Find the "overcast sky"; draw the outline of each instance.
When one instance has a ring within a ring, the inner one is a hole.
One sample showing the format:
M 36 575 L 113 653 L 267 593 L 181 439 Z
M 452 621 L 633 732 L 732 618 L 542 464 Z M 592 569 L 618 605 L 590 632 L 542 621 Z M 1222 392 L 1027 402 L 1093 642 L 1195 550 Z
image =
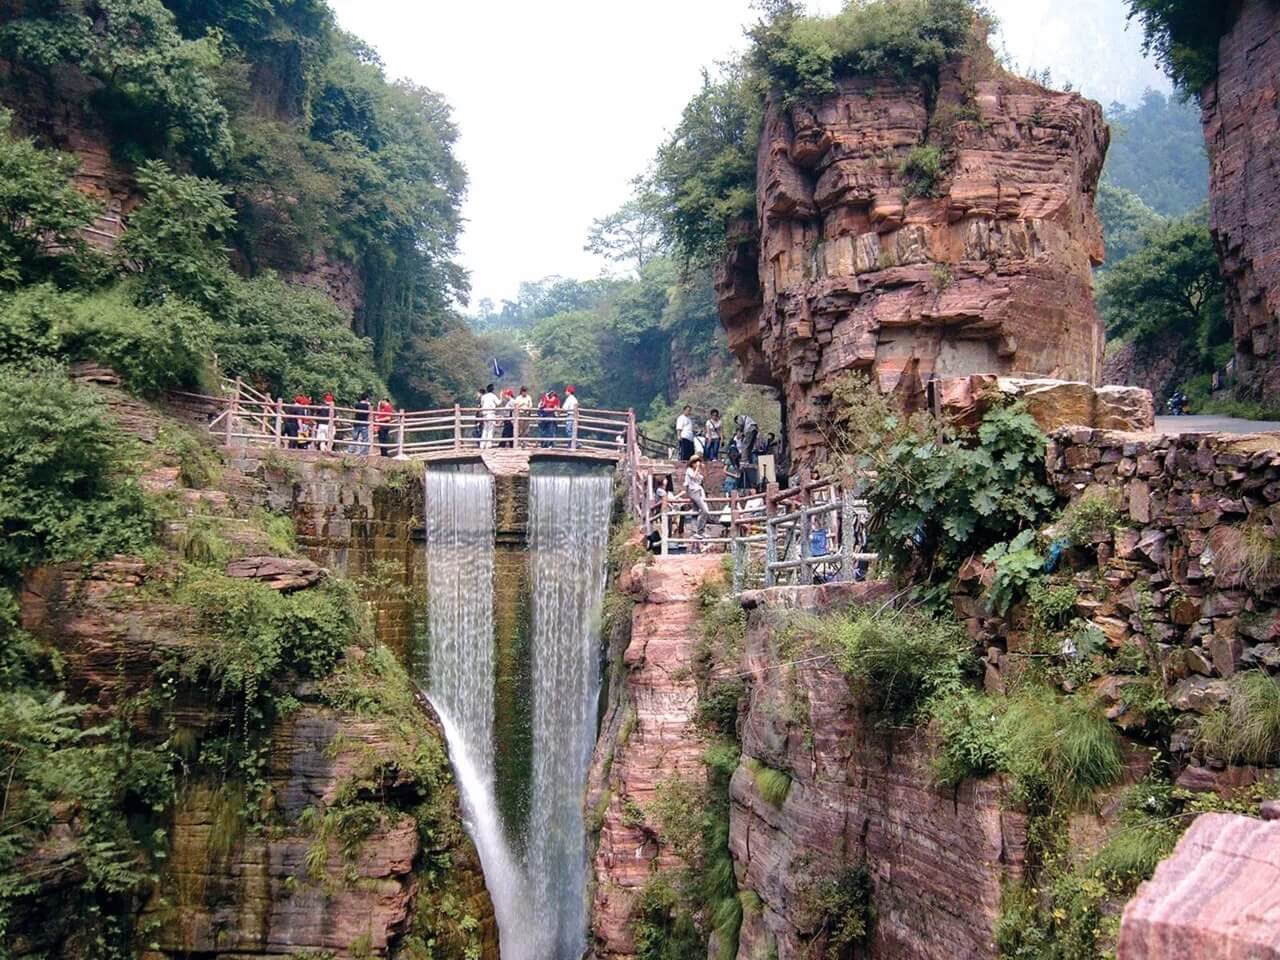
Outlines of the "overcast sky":
M 616 209 L 628 196 L 628 180 L 643 169 L 701 81 L 701 69 L 743 48 L 743 28 L 758 17 L 749 0 L 654 0 L 641 4 L 601 0 L 462 0 L 331 0 L 342 26 L 379 49 L 391 77 L 407 77 L 446 95 L 461 133 L 457 151 L 470 176 L 461 259 L 472 276 L 472 307 L 483 297 L 497 301 L 514 296 L 519 282 L 556 274 L 585 278 L 597 275 L 606 265 L 581 249 L 593 219 Z M 1146 85 L 1168 89 L 1153 65 L 1141 62 L 1137 30 L 1125 31 L 1123 0 L 995 0 L 990 5 L 1001 20 L 1005 49 L 1019 68 L 1049 66 L 1056 84 L 1067 80 L 1098 100 L 1134 99 Z M 830 13 L 840 8 L 840 0 L 813 0 L 809 9 Z

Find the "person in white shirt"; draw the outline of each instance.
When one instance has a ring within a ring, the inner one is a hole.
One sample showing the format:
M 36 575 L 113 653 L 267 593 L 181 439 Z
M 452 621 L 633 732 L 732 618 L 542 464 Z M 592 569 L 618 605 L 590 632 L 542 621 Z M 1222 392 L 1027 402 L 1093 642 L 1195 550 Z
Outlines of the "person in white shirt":
M 565 386 L 565 398 L 561 406 L 566 418 L 565 425 L 565 433 L 569 440 L 570 449 L 576 448 L 578 444 L 575 438 L 575 424 L 580 404 L 576 396 L 576 387 L 570 384 Z
M 686 404 L 676 421 L 676 431 L 679 442 L 679 460 L 687 461 L 694 456 L 694 427 L 691 415 L 691 406 Z
M 695 455 L 689 460 L 685 473 L 684 481 L 685 487 L 685 494 L 698 512 L 695 529 L 695 538 L 701 538 L 704 534 L 706 525 L 710 515 L 705 499 L 705 491 L 703 485 L 703 475 L 701 471 L 702 460 L 700 456 Z
M 493 384 L 488 384 L 480 398 L 482 425 L 480 445 L 481 449 L 492 447 L 496 423 L 497 411 L 499 400 L 495 393 Z

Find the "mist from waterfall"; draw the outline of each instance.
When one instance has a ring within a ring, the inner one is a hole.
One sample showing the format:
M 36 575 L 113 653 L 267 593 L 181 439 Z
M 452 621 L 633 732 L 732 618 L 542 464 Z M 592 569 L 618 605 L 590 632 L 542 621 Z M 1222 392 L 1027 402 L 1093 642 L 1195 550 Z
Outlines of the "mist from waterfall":
M 534 464 L 530 475 L 528 519 L 532 661 L 532 764 L 527 828 L 509 842 L 510 826 L 502 822 L 495 797 L 494 482 L 484 467 L 429 467 L 425 474 L 429 645 L 418 675 L 428 674 L 427 692 L 442 719 L 463 801 L 465 822 L 478 850 L 498 922 L 503 960 L 579 960 L 586 948 L 587 919 L 584 791 L 596 734 L 600 673 L 599 641 L 612 487 L 611 473 L 572 464 Z
M 585 473 L 567 465 L 535 465 L 531 476 L 529 513 L 533 630 L 533 768 L 527 858 L 535 914 L 547 921 L 539 956 L 559 960 L 577 960 L 584 950 L 587 924 L 584 791 L 596 735 L 596 715 L 600 684 L 600 619 L 604 592 L 612 481 L 611 475 L 597 471 Z

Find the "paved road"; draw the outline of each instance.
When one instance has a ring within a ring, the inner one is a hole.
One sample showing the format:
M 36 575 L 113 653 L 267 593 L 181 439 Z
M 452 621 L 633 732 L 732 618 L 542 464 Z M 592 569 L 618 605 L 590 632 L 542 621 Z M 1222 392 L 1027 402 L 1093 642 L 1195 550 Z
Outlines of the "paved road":
M 1188 415 L 1184 416 L 1157 416 L 1155 425 L 1158 432 L 1167 433 L 1193 433 L 1204 432 L 1241 434 L 1269 432 L 1280 432 L 1280 421 L 1256 421 L 1222 416 L 1206 415 Z

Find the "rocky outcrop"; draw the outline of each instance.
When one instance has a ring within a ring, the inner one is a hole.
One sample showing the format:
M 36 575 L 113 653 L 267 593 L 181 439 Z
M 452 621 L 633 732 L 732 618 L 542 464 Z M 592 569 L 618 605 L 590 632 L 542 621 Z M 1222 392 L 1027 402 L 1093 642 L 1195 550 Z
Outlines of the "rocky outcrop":
M 1198 817 L 1180 840 L 1173 854 L 1160 864 L 1151 880 L 1144 882 L 1124 910 L 1118 942 L 1118 960 L 1170 960 L 1189 957 L 1212 957 L 1218 960 L 1275 960 L 1280 957 L 1280 824 L 1235 815 L 1211 813 Z
M 1202 120 L 1210 165 L 1210 224 L 1226 280 L 1226 309 L 1234 331 L 1237 376 L 1246 392 L 1274 401 L 1280 397 L 1280 169 L 1275 162 L 1275 145 L 1280 136 L 1280 110 L 1276 109 L 1280 80 L 1280 7 L 1269 0 L 1243 0 L 1232 27 L 1220 40 L 1218 77 L 1201 91 Z
M 679 858 L 636 814 L 652 802 L 663 782 L 675 776 L 699 784 L 706 778 L 701 756 L 706 743 L 695 725 L 698 691 L 692 667 L 702 635 L 697 590 L 702 581 L 721 570 L 721 556 L 711 554 L 661 558 L 628 574 L 627 588 L 637 601 L 632 613 L 630 641 L 625 650 L 625 694 L 618 696 L 604 727 L 614 735 L 601 741 L 588 790 L 588 806 L 599 811 L 599 838 L 593 865 L 595 888 L 591 922 L 596 958 L 616 960 L 636 955 L 630 920 L 634 897 L 654 873 L 679 866 Z
M 938 379 L 933 384 L 938 411 L 948 420 L 971 428 L 976 426 L 984 414 L 1002 399 L 1020 401 L 1042 430 L 1049 433 L 1067 426 L 1080 426 L 1123 431 L 1148 431 L 1154 428 L 1154 407 L 1150 391 L 1136 387 L 1114 386 L 1095 387 L 1083 382 L 974 375 L 966 377 Z
M 930 737 L 925 731 L 876 727 L 856 702 L 844 675 L 826 658 L 779 650 L 778 609 L 834 610 L 852 603 L 885 601 L 889 585 L 872 583 L 806 588 L 773 588 L 751 595 L 745 667 L 750 677 L 750 702 L 742 728 L 743 763 L 732 779 L 731 845 L 740 889 L 756 894 L 760 908 L 744 910 L 738 960 L 777 955 L 781 960 L 824 955 L 812 891 L 850 869 L 862 866 L 870 873 L 876 917 L 868 956 L 878 958 L 994 958 L 993 925 L 999 912 L 1002 882 L 1021 876 L 1026 817 L 1010 807 L 1007 787 L 1001 779 L 966 780 L 956 789 L 936 787 Z M 789 775 L 791 785 L 779 807 L 762 797 L 748 764 L 752 759 Z
M 742 234 L 716 280 L 722 321 L 748 381 L 777 387 L 785 403 L 792 447 L 802 461 L 821 447 L 832 381 L 846 371 L 865 370 L 886 390 L 918 403 L 929 378 L 988 373 L 1047 376 L 1096 383 L 1102 358 L 1102 327 L 1093 302 L 1091 266 L 1102 260 L 1102 241 L 1092 199 L 1109 137 L 1098 104 L 963 60 L 946 66 L 934 97 L 924 82 L 872 77 L 841 78 L 835 95 L 787 108 L 774 101 L 767 108 L 757 161 L 758 234 Z M 908 159 L 921 147 L 936 148 L 944 169 L 934 181 L 909 174 Z

